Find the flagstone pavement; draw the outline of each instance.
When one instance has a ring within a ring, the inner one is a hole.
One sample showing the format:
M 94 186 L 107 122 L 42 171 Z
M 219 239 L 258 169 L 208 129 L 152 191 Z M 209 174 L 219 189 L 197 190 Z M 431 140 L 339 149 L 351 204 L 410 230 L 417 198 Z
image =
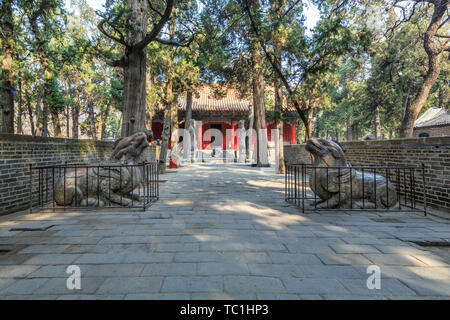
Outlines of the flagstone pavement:
M 450 299 L 450 261 L 448 247 L 430 248 L 417 245 L 417 241 L 450 241 L 450 220 L 414 213 L 302 213 L 295 207 L 284 202 L 284 176 L 274 174 L 272 169 L 258 169 L 236 164 L 193 164 L 161 176 L 160 199 L 146 211 L 113 210 L 19 213 L 0 217 L 0 299 L 437 299 Z M 66 272 L 69 265 L 79 265 L 81 274 L 81 289 L 68 290 L 66 283 L 69 276 Z M 367 289 L 368 276 L 367 268 L 372 265 L 378 266 L 381 272 L 380 289 Z M 24 228 L 41 228 L 41 231 L 20 231 Z

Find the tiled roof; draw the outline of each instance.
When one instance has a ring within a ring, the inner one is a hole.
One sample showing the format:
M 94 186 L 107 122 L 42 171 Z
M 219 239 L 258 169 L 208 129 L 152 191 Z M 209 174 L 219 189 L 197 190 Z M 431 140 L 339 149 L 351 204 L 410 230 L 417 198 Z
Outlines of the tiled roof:
M 414 128 L 426 127 L 444 125 L 450 125 L 450 115 L 448 111 L 443 108 L 430 107 L 421 117 L 420 117 L 416 120 L 414 124 Z
M 247 113 L 251 104 L 252 95 L 250 94 L 246 96 L 241 96 L 239 89 L 216 85 L 218 84 L 210 85 L 205 84 L 198 88 L 193 95 L 193 100 L 192 111 L 194 112 L 198 111 L 215 112 L 224 112 Z M 178 98 L 179 110 L 186 110 L 186 93 L 182 93 Z M 268 98 L 273 101 L 274 97 L 274 87 L 266 84 L 265 89 Z M 295 107 L 286 108 L 287 100 L 285 96 L 283 103 L 285 110 L 290 111 L 295 111 Z
M 248 112 L 250 103 L 250 99 L 241 97 L 239 91 L 236 89 L 220 87 L 215 90 L 213 86 L 203 85 L 193 95 L 192 111 L 197 111 L 220 112 L 226 111 L 241 112 Z M 180 110 L 186 110 L 186 92 L 185 94 L 180 95 L 178 101 Z

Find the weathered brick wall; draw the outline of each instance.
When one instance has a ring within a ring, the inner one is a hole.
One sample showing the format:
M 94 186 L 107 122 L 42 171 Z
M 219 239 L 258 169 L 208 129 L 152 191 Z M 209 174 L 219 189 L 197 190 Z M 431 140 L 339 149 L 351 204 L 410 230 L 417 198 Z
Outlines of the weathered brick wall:
M 29 206 L 29 190 L 30 172 L 29 165 L 38 166 L 62 164 L 65 160 L 68 163 L 75 163 L 97 161 L 105 159 L 111 154 L 115 142 L 52 138 L 27 136 L 7 134 L 0 134 L 0 215 L 20 210 Z
M 419 165 L 423 162 L 425 166 L 425 178 L 428 203 L 433 207 L 450 212 L 450 136 L 444 137 L 417 138 L 409 139 L 379 140 L 360 141 L 340 142 L 346 150 L 346 158 L 349 162 L 354 164 L 389 165 Z M 285 148 L 285 159 L 287 163 L 310 163 L 311 161 L 309 154 L 305 149 L 305 145 L 287 145 Z M 418 192 L 422 188 L 418 186 Z
M 23 135 L 0 134 L 0 215 L 18 211 L 29 207 L 30 192 L 30 172 L 29 165 L 38 166 L 63 164 L 65 162 L 68 164 L 78 163 L 97 162 L 109 158 L 114 146 L 114 142 L 110 141 L 99 141 L 53 138 L 25 136 Z M 155 157 L 155 148 L 153 145 L 148 152 L 147 161 L 154 161 Z M 33 182 L 33 186 L 36 191 L 37 172 L 35 171 Z M 37 199 L 37 193 L 33 191 L 33 202 L 35 203 Z
M 440 125 L 442 126 L 437 126 L 421 128 L 414 129 L 413 133 L 414 137 L 418 137 L 421 133 L 428 133 L 430 137 L 435 137 L 450 136 L 450 125 Z

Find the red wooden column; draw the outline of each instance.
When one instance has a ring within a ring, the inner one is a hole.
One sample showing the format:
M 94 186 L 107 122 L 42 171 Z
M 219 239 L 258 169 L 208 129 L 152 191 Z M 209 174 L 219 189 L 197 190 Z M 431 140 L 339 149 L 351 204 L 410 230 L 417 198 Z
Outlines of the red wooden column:
M 295 120 L 292 124 L 291 129 L 291 144 L 296 144 L 296 125 Z
M 233 121 L 232 120 L 231 136 L 231 147 L 234 151 L 236 149 L 235 142 L 235 122 Z
M 203 143 L 202 145 L 203 137 L 203 132 L 202 130 L 203 124 L 200 120 L 198 123 L 197 121 L 197 150 L 202 150 L 203 148 Z

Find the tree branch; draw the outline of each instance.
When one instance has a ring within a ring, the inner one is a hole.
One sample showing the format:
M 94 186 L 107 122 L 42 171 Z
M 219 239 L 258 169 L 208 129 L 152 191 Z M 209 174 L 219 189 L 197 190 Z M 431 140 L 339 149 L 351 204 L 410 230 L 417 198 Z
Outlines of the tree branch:
M 125 46 L 128 46 L 122 33 L 116 28 L 111 24 L 109 23 L 109 19 L 103 18 L 97 26 L 97 27 L 101 33 L 105 35 L 107 37 Z M 106 31 L 103 26 L 106 22 L 107 23 L 120 35 L 120 38 L 119 38 L 108 33 Z
M 270 53 L 261 37 L 259 32 L 256 26 L 256 24 L 251 13 L 250 8 L 247 1 L 243 0 L 245 2 L 244 9 L 246 11 L 250 21 L 252 29 L 261 45 L 266 56 L 269 62 L 281 80 L 289 95 L 289 100 L 291 101 L 303 122 L 307 123 L 308 120 L 305 113 L 301 108 L 301 106 L 298 100 L 294 98 L 295 94 L 285 76 L 279 66 L 276 62 L 276 58 Z
M 148 33 L 146 35 L 143 39 L 134 46 L 134 49 L 140 51 L 138 50 L 143 50 L 151 41 L 155 40 L 155 39 L 165 24 L 170 18 L 174 3 L 174 0 L 167 0 L 166 3 L 166 7 L 164 12 L 161 17 L 161 19 L 157 22 L 159 23 L 154 24 L 152 30 Z
M 149 8 L 155 12 L 162 18 L 163 16 L 163 14 L 158 10 L 152 6 L 151 1 L 152 0 L 147 0 Z
M 158 38 L 155 38 L 155 42 L 156 41 L 162 44 L 167 45 L 179 47 L 188 47 L 190 44 L 194 39 L 194 37 L 191 37 L 188 41 L 184 42 L 179 42 L 171 40 L 167 40 Z

